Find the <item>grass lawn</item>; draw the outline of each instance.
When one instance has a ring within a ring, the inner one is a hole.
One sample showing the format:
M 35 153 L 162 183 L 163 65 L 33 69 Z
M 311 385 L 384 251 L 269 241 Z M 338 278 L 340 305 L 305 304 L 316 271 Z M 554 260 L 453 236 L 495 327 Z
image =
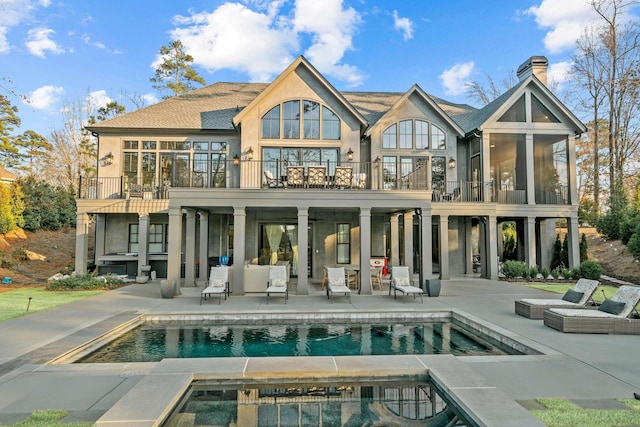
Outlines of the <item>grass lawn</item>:
M 550 283 L 529 283 L 524 286 L 538 289 L 556 293 L 564 294 L 568 290 L 573 288 L 575 284 L 567 283 L 556 284 Z M 593 300 L 600 303 L 604 301 L 604 297 L 601 290 L 603 290 L 607 298 L 611 298 L 618 288 L 613 286 L 604 285 L 600 285 L 596 291 L 593 296 Z
M 533 410 L 530 412 L 550 427 L 572 427 L 576 426 L 585 427 L 620 426 L 636 426 L 640 425 L 640 401 L 632 399 L 620 399 L 619 401 L 628 406 L 630 410 L 612 410 L 590 409 L 582 408 L 565 399 L 553 398 L 555 399 L 537 399 L 538 403 L 548 408 L 545 410 Z
M 3 321 L 28 314 L 89 297 L 104 292 L 103 290 L 79 291 L 48 291 L 43 287 L 28 287 L 0 293 L 0 321 Z M 27 313 L 27 306 L 29 306 L 29 310 Z M 31 302 L 28 301 L 31 296 Z
M 69 414 L 67 411 L 59 410 L 47 410 L 45 411 L 36 411 L 30 415 L 30 417 L 19 423 L 8 426 L 11 427 L 75 427 L 91 427 L 94 423 L 64 423 L 59 421 Z

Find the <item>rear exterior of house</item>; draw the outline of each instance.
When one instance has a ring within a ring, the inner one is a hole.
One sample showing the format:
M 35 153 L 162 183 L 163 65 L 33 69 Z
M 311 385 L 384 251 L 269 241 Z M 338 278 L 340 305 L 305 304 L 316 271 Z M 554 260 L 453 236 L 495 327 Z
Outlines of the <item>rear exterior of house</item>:
M 81 178 L 78 197 L 76 271 L 87 270 L 89 217 L 95 217 L 95 261 L 99 271 L 142 275 L 150 268 L 157 275 L 189 285 L 206 280 L 210 265 L 231 264 L 234 295 L 265 291 L 266 283 L 247 279 L 248 265 L 286 264 L 297 283 L 297 294 L 308 294 L 311 283 L 322 281 L 324 266 L 344 265 L 360 270 L 361 293 L 371 293 L 370 264 L 407 265 L 417 279 L 471 274 L 496 279 L 503 248 L 501 223 L 514 222 L 517 234 L 516 256 L 530 265 L 549 266 L 557 219 L 567 219 L 570 267 L 579 265 L 575 141 L 586 128 L 546 87 L 546 57 L 532 57 L 519 68 L 520 83 L 481 110 L 429 96 L 416 84 L 404 93 L 339 92 L 303 57 L 299 57 L 270 84 L 218 83 L 89 127 L 98 140 L 98 177 Z

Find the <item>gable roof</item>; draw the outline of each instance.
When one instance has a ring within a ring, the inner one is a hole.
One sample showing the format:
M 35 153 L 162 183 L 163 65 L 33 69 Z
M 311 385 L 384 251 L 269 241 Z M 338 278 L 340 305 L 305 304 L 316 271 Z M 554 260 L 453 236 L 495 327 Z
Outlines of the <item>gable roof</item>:
M 17 175 L 11 172 L 4 167 L 0 165 L 0 181 L 7 182 L 11 182 L 16 180 L 17 179 Z
M 305 57 L 301 55 L 294 61 L 242 110 L 233 118 L 233 122 L 236 126 L 240 124 L 245 114 L 258 104 L 276 87 L 290 75 L 296 71 L 300 67 L 304 67 L 334 96 L 354 115 L 361 124 L 361 128 L 366 128 L 368 123 L 362 114 L 349 103 L 345 98 L 342 93 L 335 89 L 322 74 L 319 73 L 308 61 Z
M 446 122 L 461 135 L 465 133 L 463 129 L 451 118 L 450 114 L 446 113 L 434 99 L 424 92 L 420 86 L 415 84 L 399 98 L 396 101 L 383 115 L 378 118 L 379 119 L 390 113 L 408 99 L 412 94 L 416 94 L 421 99 L 432 109 L 441 116 L 444 120 Z M 377 125 L 377 123 L 368 128 L 366 135 L 369 135 Z

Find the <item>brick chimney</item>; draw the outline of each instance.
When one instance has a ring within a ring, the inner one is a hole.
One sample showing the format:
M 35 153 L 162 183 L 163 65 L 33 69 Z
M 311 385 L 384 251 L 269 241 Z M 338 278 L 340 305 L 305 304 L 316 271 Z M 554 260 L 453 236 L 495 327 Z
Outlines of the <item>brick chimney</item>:
M 517 70 L 517 76 L 519 79 L 521 81 L 526 78 L 533 74 L 536 77 L 546 86 L 547 84 L 547 79 L 548 59 L 544 56 L 532 56 L 520 65 Z

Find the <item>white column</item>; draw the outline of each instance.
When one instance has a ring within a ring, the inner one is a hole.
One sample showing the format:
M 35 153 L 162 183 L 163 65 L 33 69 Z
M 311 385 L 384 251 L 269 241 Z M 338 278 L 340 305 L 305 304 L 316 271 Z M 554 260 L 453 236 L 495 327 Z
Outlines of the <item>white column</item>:
M 400 265 L 399 252 L 399 214 L 394 214 L 390 216 L 390 243 L 391 257 L 388 261 L 388 266 L 395 266 Z
M 168 243 L 167 268 L 167 280 L 173 280 L 177 283 L 181 282 L 180 274 L 181 272 L 182 250 L 182 209 L 178 207 L 169 209 Z
M 432 231 L 432 218 L 430 210 L 423 210 L 421 230 L 422 232 L 422 245 L 421 249 L 422 257 L 422 263 L 423 279 L 430 279 L 433 273 L 433 269 L 432 256 L 433 258 L 432 243 L 433 236 Z M 420 287 L 424 287 L 424 283 L 420 283 Z
M 94 254 L 95 264 L 98 265 L 100 257 L 105 254 L 105 247 L 106 225 L 106 214 L 96 214 L 95 236 L 94 247 Z
M 473 271 L 473 256 L 472 233 L 472 219 L 469 217 L 465 217 L 464 220 L 465 244 L 465 252 L 464 250 L 465 258 L 465 273 L 470 275 Z
M 208 212 L 201 211 L 197 213 L 199 214 L 200 224 L 199 234 L 200 234 L 198 255 L 199 265 L 198 279 L 201 281 L 206 281 L 208 278 L 208 239 L 209 221 L 208 223 L 209 216 Z
M 535 191 L 534 168 L 534 151 L 533 134 L 528 133 L 525 140 L 526 166 L 527 194 L 527 204 L 535 204 Z
M 186 209 L 186 222 L 185 245 L 185 285 L 195 286 L 195 245 L 196 223 L 195 219 L 196 213 L 194 209 Z
M 487 228 L 486 233 L 488 255 L 487 258 L 487 278 L 497 280 L 498 278 L 498 265 L 499 257 L 498 259 L 497 237 L 498 233 L 497 220 L 497 216 L 489 216 L 487 219 Z
M 150 218 L 148 213 L 139 213 L 138 228 L 138 256 L 137 275 L 141 276 L 149 273 L 142 273 L 142 265 L 148 265 L 148 248 L 149 234 Z
M 88 248 L 88 231 L 89 217 L 87 213 L 78 213 L 76 221 L 76 239 L 75 262 L 75 272 L 79 274 L 86 274 L 87 270 Z
M 567 176 L 569 187 L 569 198 L 568 203 L 572 205 L 577 206 L 578 204 L 577 187 L 577 172 L 575 146 L 575 137 L 568 137 L 567 159 L 568 177 Z
M 366 295 L 371 295 L 372 292 L 370 268 L 371 264 L 371 208 L 360 208 L 360 275 L 360 293 Z
M 579 267 L 580 263 L 579 238 L 578 217 L 568 217 L 567 220 L 567 232 L 568 232 L 567 236 L 568 240 L 567 243 L 569 254 L 569 268 L 575 268 Z
M 536 254 L 536 240 L 535 217 L 527 217 L 525 220 L 526 227 L 525 232 L 525 258 L 527 263 L 529 267 L 534 267 L 537 265 Z
M 409 266 L 409 270 L 411 277 L 414 271 L 413 264 L 413 254 L 414 250 L 413 239 L 413 218 L 414 214 L 412 210 L 404 213 L 404 254 L 403 265 Z
M 234 206 L 234 234 L 233 273 L 234 293 L 241 295 L 245 295 L 245 286 L 243 276 L 245 253 L 246 214 L 246 210 L 244 206 Z
M 448 216 L 441 214 L 439 222 L 439 238 L 440 260 L 440 279 L 447 280 L 450 278 L 449 258 L 449 249 L 448 226 L 449 223 Z
M 308 251 L 309 245 L 308 238 L 309 216 L 308 206 L 303 208 L 298 208 L 298 264 L 297 268 L 298 272 L 297 287 L 297 295 L 309 295 L 308 284 Z

